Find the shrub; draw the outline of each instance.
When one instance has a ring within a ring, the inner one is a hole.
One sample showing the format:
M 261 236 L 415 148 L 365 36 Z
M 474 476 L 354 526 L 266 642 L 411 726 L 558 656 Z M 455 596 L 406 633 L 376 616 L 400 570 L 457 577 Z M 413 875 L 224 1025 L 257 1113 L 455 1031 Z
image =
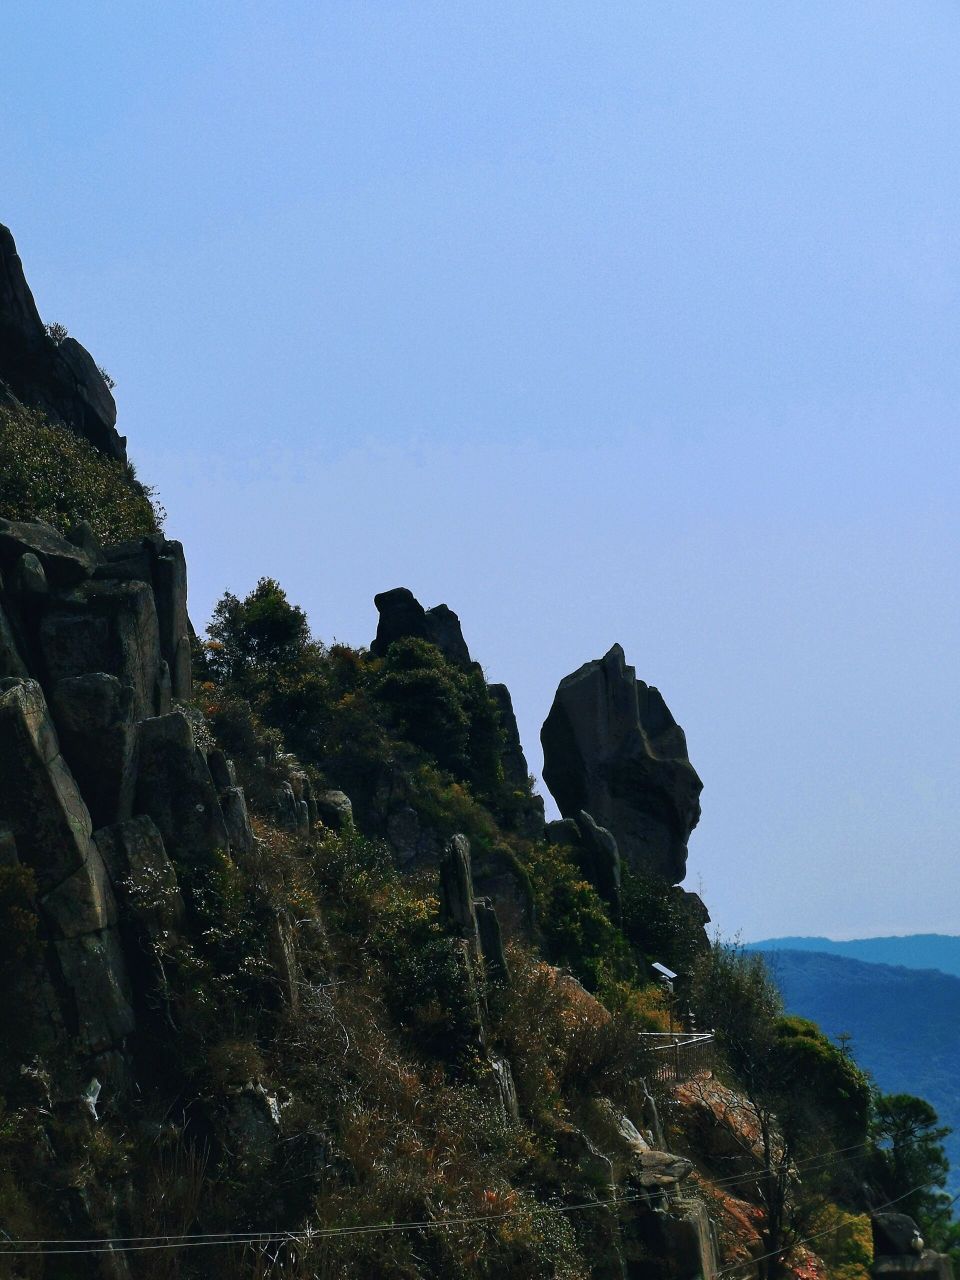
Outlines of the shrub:
M 81 521 L 87 521 L 101 542 L 115 542 L 157 532 L 163 524 L 164 512 L 154 499 L 153 491 L 137 482 L 130 467 L 100 454 L 92 444 L 63 427 L 47 421 L 43 415 L 32 411 L 0 408 L 0 515 L 8 519 L 45 521 L 64 533 Z
M 645 962 L 660 961 L 681 975 L 689 975 L 697 957 L 704 949 L 704 932 L 690 908 L 682 890 L 655 876 L 646 875 L 625 865 L 622 869 L 621 892 L 622 913 L 621 926 L 626 939 Z
M 424 640 L 409 637 L 390 644 L 373 687 L 376 699 L 388 710 L 397 735 L 431 755 L 440 767 L 459 779 L 471 783 L 478 794 L 493 798 L 503 787 L 501 758 L 504 742 L 499 710 L 489 695 L 479 666 L 465 670 L 447 660 L 436 646 Z
M 539 842 L 528 847 L 523 860 L 531 880 L 538 922 L 549 960 L 570 967 L 592 991 L 607 981 L 635 976 L 635 966 L 623 935 L 610 920 L 603 902 L 592 885 L 584 879 L 563 847 Z

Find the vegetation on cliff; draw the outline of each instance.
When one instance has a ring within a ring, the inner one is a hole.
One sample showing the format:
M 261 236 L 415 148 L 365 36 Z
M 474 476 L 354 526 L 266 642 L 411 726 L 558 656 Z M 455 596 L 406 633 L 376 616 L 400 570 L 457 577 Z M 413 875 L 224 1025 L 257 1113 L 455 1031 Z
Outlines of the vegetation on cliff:
M 7 520 L 43 520 L 64 533 L 85 521 L 102 542 L 117 542 L 159 531 L 165 517 L 152 489 L 138 482 L 130 463 L 107 457 L 85 439 L 61 425 L 53 423 L 36 410 L 0 406 L 0 515 Z

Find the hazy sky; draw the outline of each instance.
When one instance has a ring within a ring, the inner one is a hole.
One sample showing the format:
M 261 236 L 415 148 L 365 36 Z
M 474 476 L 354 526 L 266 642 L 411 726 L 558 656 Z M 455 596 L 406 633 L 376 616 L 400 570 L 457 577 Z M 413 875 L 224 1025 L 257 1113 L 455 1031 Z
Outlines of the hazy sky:
M 560 677 L 619 640 L 641 677 L 659 687 L 682 725 L 705 787 L 689 872 L 725 934 L 959 932 L 960 614 L 957 579 L 960 379 L 960 9 L 946 0 L 473 2 L 98 3 L 7 0 L 0 88 L 0 219 L 12 227 L 44 318 L 63 322 L 115 376 L 121 423 L 142 476 L 160 487 L 171 533 L 188 547 L 193 620 L 202 625 L 218 595 L 276 575 L 322 637 L 366 644 L 375 632 L 374 592 L 404 583 L 427 605 L 448 602 L 490 678 L 510 685 L 531 767 L 540 768 L 538 732 Z

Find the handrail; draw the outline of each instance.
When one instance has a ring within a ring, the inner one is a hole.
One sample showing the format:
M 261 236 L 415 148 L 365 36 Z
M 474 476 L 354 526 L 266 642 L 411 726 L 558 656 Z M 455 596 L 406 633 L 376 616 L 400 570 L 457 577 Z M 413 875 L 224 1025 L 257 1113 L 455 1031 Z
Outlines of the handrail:
M 658 1062 L 654 1075 L 657 1080 L 679 1082 L 690 1078 L 700 1072 L 709 1070 L 713 1064 L 712 1047 L 715 1041 L 714 1032 L 687 1033 L 683 1032 L 648 1032 L 640 1034 L 643 1039 L 661 1041 L 648 1046 L 649 1052 L 663 1055 Z

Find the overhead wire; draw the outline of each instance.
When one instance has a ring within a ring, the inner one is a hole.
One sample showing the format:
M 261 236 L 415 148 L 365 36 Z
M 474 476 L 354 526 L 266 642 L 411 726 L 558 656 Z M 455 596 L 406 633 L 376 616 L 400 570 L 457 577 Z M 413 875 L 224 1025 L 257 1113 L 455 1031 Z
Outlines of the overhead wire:
M 302 1229 L 296 1231 L 240 1231 L 185 1233 L 172 1233 L 142 1236 L 130 1235 L 112 1237 L 46 1238 L 0 1239 L 0 1257 L 6 1252 L 5 1244 L 109 1245 L 147 1243 L 157 1241 L 213 1241 L 247 1238 L 255 1240 L 268 1237 L 289 1238 L 306 1232 Z M 868 1146 L 868 1142 L 847 1147 L 832 1149 L 803 1161 L 796 1162 L 792 1167 L 807 1173 L 834 1161 L 842 1154 Z M 762 1171 L 752 1171 L 709 1180 L 710 1187 L 722 1187 L 740 1182 L 754 1182 L 763 1176 Z M 571 1206 L 575 1208 L 606 1204 L 626 1203 L 638 1197 L 618 1197 L 603 1201 L 593 1201 L 584 1206 Z M 426 1224 L 417 1223 L 387 1224 L 392 1229 L 413 1229 Z M 365 1226 L 342 1228 L 349 1232 L 371 1229 Z M 460 1220 L 448 1219 L 436 1225 L 456 1225 Z M 483 1215 L 482 1221 L 490 1220 L 493 1215 Z M 566 1212 L 571 1207 L 563 1207 Z
M 779 1249 L 757 1256 L 752 1256 L 739 1263 L 729 1265 L 717 1271 L 716 1276 L 718 1280 L 722 1276 L 753 1266 L 757 1263 L 783 1254 L 785 1250 Z M 899 1196 L 889 1200 L 877 1206 L 871 1212 L 875 1213 L 884 1209 L 889 1208 L 921 1190 L 937 1185 L 937 1180 L 932 1180 L 916 1186 Z M 789 1247 L 790 1250 L 818 1239 L 837 1230 L 836 1224 L 792 1242 Z
M 418 1230 L 441 1230 L 473 1225 L 487 1225 L 528 1211 L 524 1206 L 497 1213 L 398 1223 L 379 1223 L 350 1226 L 308 1228 L 292 1231 L 229 1232 L 98 1238 L 13 1240 L 9 1238 L 0 1242 L 0 1256 L 59 1255 L 71 1254 L 128 1253 L 219 1246 L 243 1246 L 308 1242 L 337 1237 Z M 632 1195 L 587 1201 L 572 1205 L 539 1205 L 539 1211 L 558 1214 L 569 1213 L 599 1208 L 614 1208 L 650 1198 L 646 1195 Z M 710 1186 L 722 1186 L 737 1181 L 757 1181 L 762 1175 L 755 1172 L 711 1182 Z M 906 1198 L 917 1190 L 937 1184 L 933 1179 L 878 1207 L 884 1208 Z M 800 1167 L 807 1171 L 832 1161 L 822 1159 L 824 1152 L 819 1157 L 803 1163 Z M 870 1145 L 862 1143 L 833 1150 L 832 1157 Z M 804 1243 L 828 1233 L 829 1229 L 795 1243 Z M 65 1244 L 79 1247 L 64 1248 Z

